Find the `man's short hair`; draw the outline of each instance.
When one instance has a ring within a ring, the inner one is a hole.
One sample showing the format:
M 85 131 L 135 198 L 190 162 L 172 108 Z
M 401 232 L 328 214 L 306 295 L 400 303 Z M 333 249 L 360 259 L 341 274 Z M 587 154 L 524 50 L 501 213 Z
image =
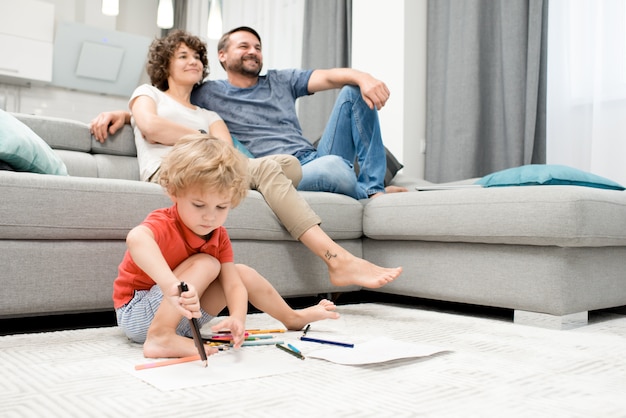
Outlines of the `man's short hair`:
M 231 35 L 236 32 L 243 31 L 250 33 L 256 37 L 261 44 L 261 38 L 257 31 L 250 27 L 246 26 L 240 26 L 229 31 L 223 34 L 219 41 L 218 40 L 217 49 L 218 53 L 227 47 L 227 44 Z

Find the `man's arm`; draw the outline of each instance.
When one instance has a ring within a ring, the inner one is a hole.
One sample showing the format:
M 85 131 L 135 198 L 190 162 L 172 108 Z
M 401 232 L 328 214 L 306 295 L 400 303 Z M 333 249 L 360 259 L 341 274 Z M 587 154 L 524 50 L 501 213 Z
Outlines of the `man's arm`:
M 130 124 L 130 120 L 131 116 L 129 112 L 123 110 L 102 112 L 90 122 L 90 131 L 98 142 L 104 143 L 109 134 L 112 135 L 120 129 L 126 124 Z
M 390 95 L 390 92 L 385 83 L 373 77 L 369 74 L 358 70 L 347 68 L 334 68 L 336 69 L 314 70 L 309 80 L 308 89 L 310 93 L 332 89 L 340 88 L 346 85 L 354 85 L 359 87 L 364 100 L 372 110 L 375 107 L 380 110 L 386 103 Z

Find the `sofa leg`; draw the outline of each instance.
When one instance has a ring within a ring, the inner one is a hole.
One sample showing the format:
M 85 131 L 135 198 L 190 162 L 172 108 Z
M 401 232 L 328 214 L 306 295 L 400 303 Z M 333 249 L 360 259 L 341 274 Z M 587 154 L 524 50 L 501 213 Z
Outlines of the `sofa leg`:
M 587 325 L 588 321 L 588 311 L 586 311 L 560 316 L 541 313 L 518 310 L 514 310 L 514 323 L 517 324 L 534 326 L 544 328 L 563 330 L 572 329 Z

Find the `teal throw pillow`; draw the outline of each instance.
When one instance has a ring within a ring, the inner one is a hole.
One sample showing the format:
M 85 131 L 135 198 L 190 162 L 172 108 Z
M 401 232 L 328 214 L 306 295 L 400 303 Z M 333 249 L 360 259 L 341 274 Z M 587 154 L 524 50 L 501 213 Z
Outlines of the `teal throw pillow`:
M 27 126 L 12 115 L 0 109 L 0 160 L 7 164 L 17 171 L 25 171 L 43 174 L 68 175 L 67 170 L 65 165 L 58 155 L 56 155 L 50 146 Z
M 512 168 L 492 173 L 476 181 L 477 184 L 487 187 L 519 186 L 536 185 L 572 185 L 617 190 L 625 190 L 623 186 L 609 179 L 587 172 L 571 167 L 560 165 L 553 165 L 531 164 Z
M 234 137 L 232 137 L 233 143 L 236 149 L 242 153 L 249 158 L 255 158 L 245 146 L 238 140 Z

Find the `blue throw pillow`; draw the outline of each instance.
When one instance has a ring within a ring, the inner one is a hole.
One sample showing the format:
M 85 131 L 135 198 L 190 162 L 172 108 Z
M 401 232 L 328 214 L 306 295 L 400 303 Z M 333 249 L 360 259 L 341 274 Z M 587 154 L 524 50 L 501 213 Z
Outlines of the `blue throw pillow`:
M 12 115 L 0 109 L 0 160 L 8 164 L 16 171 L 28 171 L 43 174 L 68 175 L 66 167 L 60 158 L 45 141 L 36 134 L 27 126 Z
M 613 181 L 606 178 L 571 167 L 560 165 L 547 165 L 533 164 L 507 169 L 490 174 L 476 181 L 477 184 L 487 187 L 519 186 L 534 185 L 573 185 L 616 190 L 625 190 L 623 186 Z
M 249 158 L 255 158 L 245 146 L 238 140 L 234 137 L 232 137 L 233 143 L 235 148 L 245 155 Z

